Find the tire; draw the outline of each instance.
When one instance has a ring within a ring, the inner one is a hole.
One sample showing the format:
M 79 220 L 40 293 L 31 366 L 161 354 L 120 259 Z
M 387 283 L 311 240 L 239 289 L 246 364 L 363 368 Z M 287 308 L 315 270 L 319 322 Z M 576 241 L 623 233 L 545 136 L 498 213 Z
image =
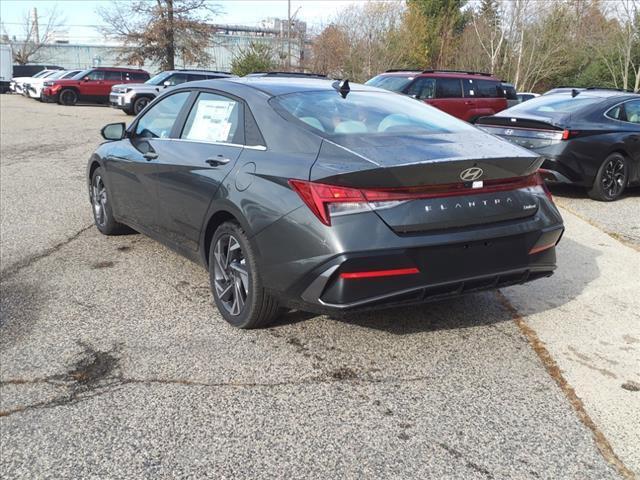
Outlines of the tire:
M 58 103 L 62 105 L 71 106 L 75 105 L 78 100 L 78 95 L 76 91 L 72 89 L 68 88 L 62 90 L 59 95 L 58 99 Z
M 237 328 L 248 329 L 262 328 L 268 326 L 280 313 L 279 305 L 276 299 L 265 290 L 260 277 L 255 253 L 244 231 L 236 222 L 225 222 L 216 230 L 212 239 L 209 251 L 209 272 L 211 288 L 215 303 L 222 317 L 229 323 Z
M 625 189 L 628 182 L 629 174 L 629 166 L 625 157 L 619 153 L 613 153 L 607 157 L 600 167 L 595 178 L 593 186 L 588 192 L 590 198 L 600 201 L 615 201 L 621 196 Z
M 107 191 L 102 168 L 98 167 L 94 171 L 91 177 L 90 190 L 90 197 L 95 225 L 102 234 L 107 235 L 115 235 L 123 233 L 127 231 L 127 227 L 114 219 L 110 203 L 108 199 Z
M 135 115 L 139 114 L 151 101 L 153 99 L 151 99 L 147 97 L 139 97 L 134 101 L 132 109 L 132 114 Z

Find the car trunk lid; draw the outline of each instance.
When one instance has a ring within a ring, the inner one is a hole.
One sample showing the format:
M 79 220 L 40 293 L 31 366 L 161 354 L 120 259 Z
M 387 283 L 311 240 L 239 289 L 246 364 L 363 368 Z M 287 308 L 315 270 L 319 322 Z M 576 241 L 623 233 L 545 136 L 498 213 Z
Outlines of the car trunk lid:
M 317 160 L 311 170 L 310 180 L 321 184 L 347 187 L 359 191 L 361 196 L 389 227 L 400 234 L 448 228 L 466 227 L 489 222 L 497 222 L 533 216 L 538 208 L 541 188 L 535 174 L 542 160 L 538 156 L 505 142 L 497 141 L 481 132 L 470 132 L 461 143 L 459 135 L 446 134 L 423 136 L 412 135 L 333 138 L 324 141 Z M 349 200 L 357 197 L 357 193 L 348 193 Z

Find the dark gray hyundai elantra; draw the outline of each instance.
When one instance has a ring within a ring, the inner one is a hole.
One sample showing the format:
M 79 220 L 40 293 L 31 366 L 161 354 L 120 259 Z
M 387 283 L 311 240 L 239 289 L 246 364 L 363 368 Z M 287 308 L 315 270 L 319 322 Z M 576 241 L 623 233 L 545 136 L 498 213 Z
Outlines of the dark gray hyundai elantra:
M 193 82 L 168 90 L 144 109 L 127 129 L 123 123 L 106 125 L 101 132 L 106 140 L 89 159 L 88 182 L 96 226 L 104 235 L 118 234 L 127 226 L 154 238 L 208 268 L 214 300 L 223 318 L 236 327 L 247 328 L 265 327 L 287 307 L 316 312 L 349 311 L 423 302 L 521 283 L 551 275 L 556 265 L 555 247 L 563 232 L 563 221 L 537 171 L 543 159 L 526 150 L 485 133 L 419 101 L 375 88 L 330 80 L 263 76 Z

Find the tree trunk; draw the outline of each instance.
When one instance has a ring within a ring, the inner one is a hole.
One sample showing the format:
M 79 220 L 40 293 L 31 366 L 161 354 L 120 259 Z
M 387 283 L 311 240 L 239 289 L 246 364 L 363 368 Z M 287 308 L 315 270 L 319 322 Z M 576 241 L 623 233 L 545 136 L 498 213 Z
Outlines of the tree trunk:
M 166 31 L 167 35 L 166 46 L 166 66 L 169 71 L 175 69 L 175 41 L 174 18 L 174 9 L 173 0 L 166 0 L 167 14 L 167 26 Z

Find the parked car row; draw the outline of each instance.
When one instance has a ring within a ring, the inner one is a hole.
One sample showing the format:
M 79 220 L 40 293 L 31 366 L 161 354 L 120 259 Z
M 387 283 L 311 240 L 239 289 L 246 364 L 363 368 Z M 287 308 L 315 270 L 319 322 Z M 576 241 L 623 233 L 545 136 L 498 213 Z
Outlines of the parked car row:
M 487 73 L 444 70 L 390 70 L 373 78 L 365 84 L 412 97 L 468 122 L 475 123 L 482 129 L 535 152 L 545 158 L 541 169 L 547 182 L 569 183 L 586 187 L 591 198 L 606 201 L 618 199 L 628 186 L 640 183 L 640 145 L 638 112 L 640 103 L 637 95 L 613 90 L 566 87 L 557 87 L 541 96 L 527 92 L 517 93 L 514 86 Z M 44 70 L 29 78 L 17 78 L 12 81 L 11 90 L 45 101 L 55 101 L 64 105 L 73 105 L 79 101 L 106 102 L 130 115 L 136 115 L 166 89 L 188 82 L 211 79 L 232 78 L 230 73 L 207 70 L 174 70 L 162 72 L 151 78 L 144 70 L 124 68 L 94 68 L 82 71 Z M 254 72 L 248 78 L 273 77 L 324 79 L 322 75 L 287 72 Z

